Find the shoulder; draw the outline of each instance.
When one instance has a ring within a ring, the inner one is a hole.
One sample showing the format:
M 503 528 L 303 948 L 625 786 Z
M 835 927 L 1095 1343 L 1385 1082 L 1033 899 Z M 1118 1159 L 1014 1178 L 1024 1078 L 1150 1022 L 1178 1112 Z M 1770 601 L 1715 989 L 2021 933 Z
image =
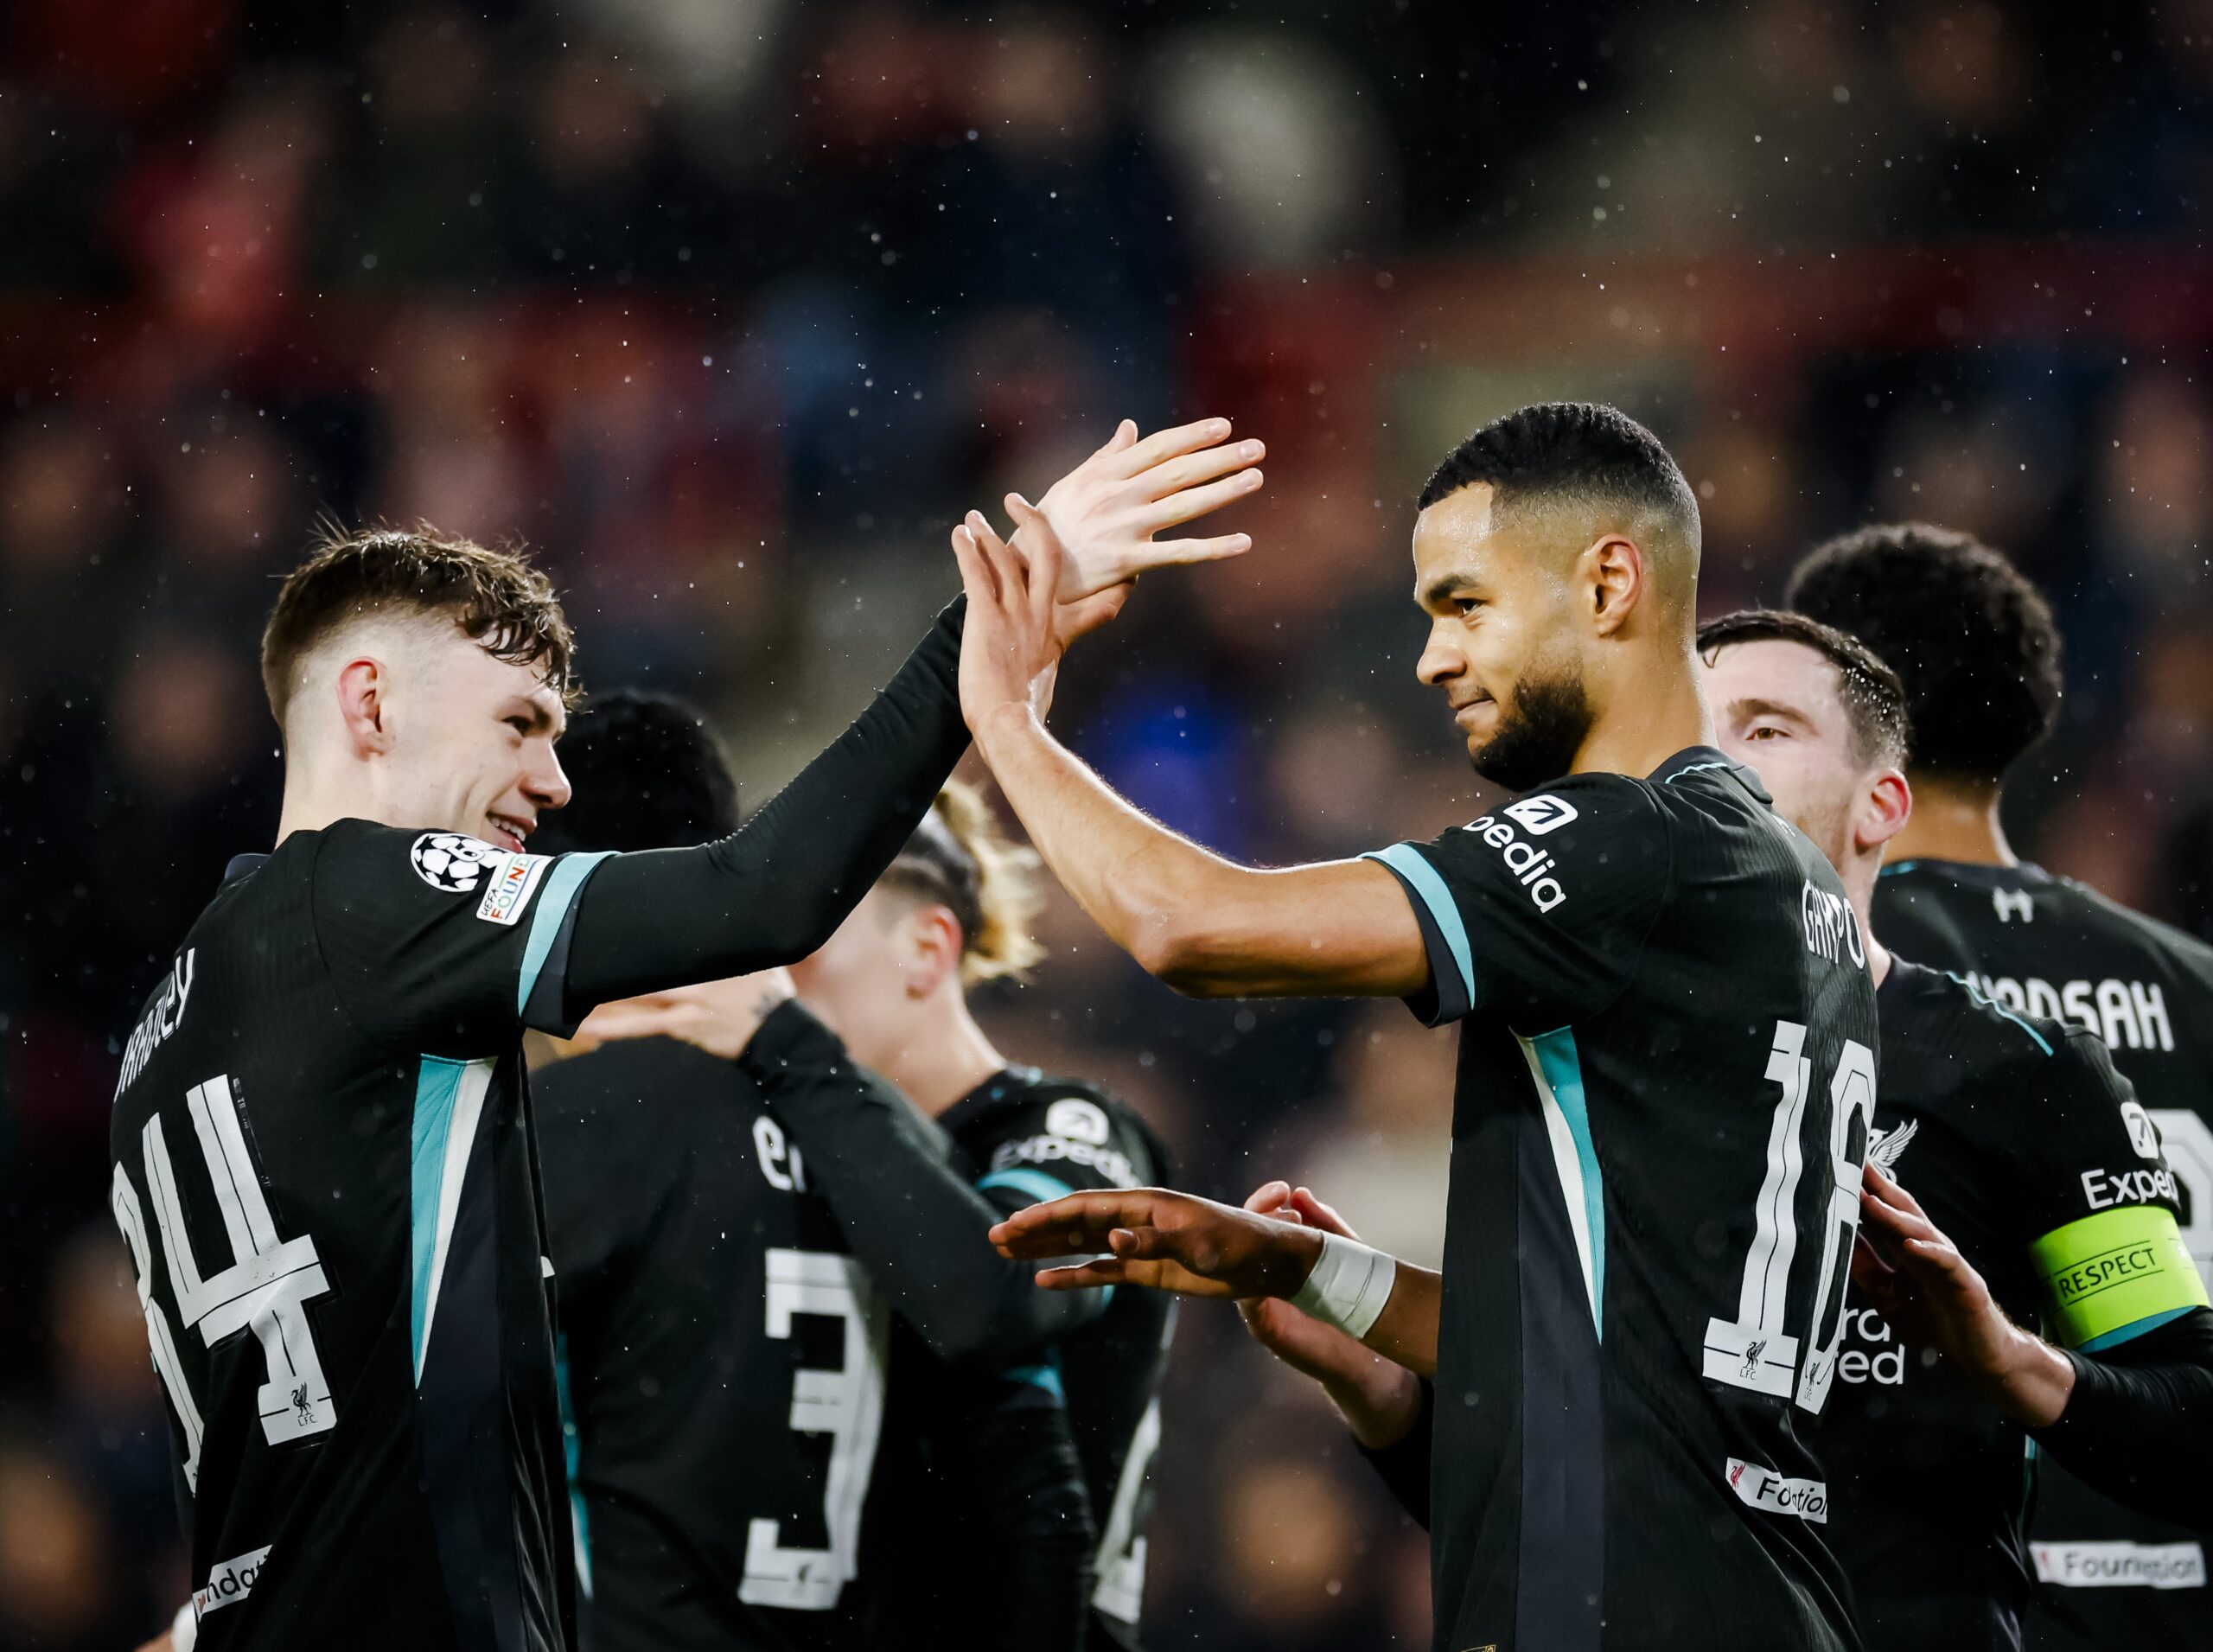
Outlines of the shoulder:
M 339 820 L 316 832 L 294 835 L 313 839 L 307 851 L 317 882 L 358 890 L 452 896 L 482 893 L 498 869 L 509 860 L 543 862 L 544 857 L 512 856 L 491 844 L 460 832 L 396 827 L 357 819 Z
M 1892 966 L 1901 975 L 1898 992 L 1878 995 L 1878 1010 L 1885 1009 L 1884 1030 L 1887 1040 L 1894 1030 L 1901 1041 L 1948 1046 L 1972 1059 L 1978 1072 L 2000 1076 L 2043 1069 L 2063 1056 L 2077 1033 L 2050 1019 L 2015 1011 L 1983 992 L 1970 977 L 1919 966 L 1900 959 Z
M 2054 888 L 2063 892 L 2088 924 L 2123 939 L 2162 960 L 2177 973 L 2196 982 L 2201 989 L 2213 995 L 2213 946 L 2172 925 L 2125 906 L 2101 893 L 2071 878 L 2053 878 Z

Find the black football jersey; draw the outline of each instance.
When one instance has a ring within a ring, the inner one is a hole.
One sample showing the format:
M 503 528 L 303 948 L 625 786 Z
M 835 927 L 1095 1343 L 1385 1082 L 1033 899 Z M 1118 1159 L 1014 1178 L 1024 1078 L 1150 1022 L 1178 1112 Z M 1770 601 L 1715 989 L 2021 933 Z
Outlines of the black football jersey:
M 1112 1648 L 1135 1652 L 1145 1570 L 1146 1534 L 1153 1502 L 1152 1472 L 1161 1431 L 1158 1391 L 1175 1322 L 1175 1298 L 1162 1292 L 1118 1289 L 1103 1313 L 1050 1347 L 1041 1362 L 1014 1374 L 1063 1396 L 1100 1538 L 1088 1642 L 1095 1652 Z M 1022 1068 L 1004 1070 L 941 1114 L 939 1119 L 964 1155 L 985 1198 L 1009 1212 L 1081 1190 L 1165 1184 L 1173 1172 L 1165 1150 L 1145 1120 L 1124 1101 L 1094 1087 Z
M 1876 892 L 1875 926 L 1887 945 L 1923 964 L 1961 972 L 2005 1007 L 2076 1025 L 2099 1035 L 2158 1128 L 2181 1209 L 2184 1239 L 2202 1274 L 2213 1280 L 2213 948 L 2031 864 L 2008 868 L 1920 860 L 1886 869 Z M 2147 1652 L 2213 1652 L 2213 1594 L 2207 1586 L 2203 1535 L 2118 1508 L 2048 1460 L 2041 1464 L 2031 1528 L 2031 1560 L 2039 1584 L 2025 1636 L 2034 1652 L 2086 1652 L 2094 1648 L 2126 1647 Z
M 867 1602 L 859 1579 L 871 1496 L 917 1471 L 913 1432 L 890 1400 L 892 1317 L 888 1303 L 852 1256 L 826 1203 L 809 1189 L 806 1166 L 738 1065 L 670 1039 L 618 1043 L 541 1068 L 535 1076 L 539 1139 L 554 1265 L 588 1643 L 594 1652 L 634 1649 L 830 1648 L 863 1645 Z
M 2202 1301 L 2202 1285 L 2174 1228 L 2175 1189 L 2152 1123 L 2098 1038 L 2082 1029 L 2004 1009 L 1968 983 L 1897 960 L 1877 995 L 1884 1047 L 1871 1159 L 1900 1179 L 1986 1280 L 2008 1316 L 2065 1347 L 2095 1350 L 2150 1330 Z M 2032 1580 L 2022 1530 L 2032 1480 L 2025 1437 L 1932 1352 L 1904 1346 L 1877 1310 L 1851 1303 L 1835 1386 L 1817 1441 L 1834 1496 L 1828 1532 L 1853 1582 L 1868 1644 L 1896 1652 L 1999 1652 L 2017 1647 Z
M 1822 1541 L 1829 1494 L 1804 1426 L 1827 1401 L 1836 1371 L 1878 1053 L 1876 1010 L 1862 941 L 1835 874 L 1818 850 L 1777 814 L 1753 775 L 1709 748 L 1692 748 L 1645 778 L 1584 774 L 1547 787 L 1425 845 L 1400 845 L 1377 856 L 1400 878 L 1427 939 L 1432 983 L 1414 1007 L 1434 1023 L 1464 1017 L 1455 1104 L 1431 1508 L 1438 1647 L 1444 1652 L 1595 1652 L 1596 1648 L 1834 1649 L 1858 1646 L 1840 1571 Z
M 289 835 L 270 856 L 242 857 L 187 936 L 126 1043 L 112 1119 L 112 1206 L 131 1252 L 155 1364 L 169 1401 L 201 1646 L 207 1649 L 456 1649 L 558 1652 L 574 1615 L 544 1253 L 519 1044 L 525 1021 L 558 1030 L 560 970 L 573 902 L 598 858 L 511 855 L 471 839 L 348 821 Z

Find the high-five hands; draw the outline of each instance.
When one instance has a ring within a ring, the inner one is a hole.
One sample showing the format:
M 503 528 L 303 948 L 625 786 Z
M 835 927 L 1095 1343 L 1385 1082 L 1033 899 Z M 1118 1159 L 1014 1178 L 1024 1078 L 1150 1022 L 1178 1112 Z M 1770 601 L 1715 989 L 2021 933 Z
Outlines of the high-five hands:
M 1050 488 L 1035 507 L 1017 493 L 1004 501 L 1017 524 L 1015 549 L 1033 556 L 1036 539 L 1049 533 L 1059 540 L 1062 559 L 1055 590 L 1058 602 L 1070 603 L 1128 582 L 1149 569 L 1228 558 L 1250 548 L 1250 536 L 1242 533 L 1156 542 L 1154 535 L 1258 491 L 1264 478 L 1256 466 L 1266 452 L 1260 440 L 1229 441 L 1230 421 L 1211 418 L 1139 438 L 1135 422 L 1124 420 L 1109 441 Z
M 1041 506 L 1012 494 L 1004 501 L 1017 526 L 1013 545 L 1000 539 L 980 512 L 971 512 L 951 536 L 969 602 L 960 670 L 961 700 L 972 730 L 1002 706 L 1042 718 L 1048 708 L 1059 658 L 1070 642 L 1118 613 L 1138 575 L 1150 569 L 1240 555 L 1252 543 L 1245 533 L 1156 542 L 1155 533 L 1258 490 L 1262 474 L 1249 465 L 1265 451 L 1256 440 L 1228 444 L 1229 422 L 1210 418 L 1138 440 L 1134 424 L 1126 420 L 1112 439 L 1048 491 Z
M 1934 1349 L 2010 1419 L 2031 1429 L 2057 1421 L 2073 1389 L 2074 1368 L 2057 1350 L 2011 1321 L 1992 1295 L 1985 1280 L 1907 1190 L 1872 1164 L 1863 1170 L 1862 1218 L 1852 1260 L 1852 1279 L 1906 1343 Z
M 1293 1295 L 1304 1283 L 1322 1250 L 1318 1232 L 1183 1193 L 1150 1188 L 1079 1192 L 1017 1212 L 989 1230 L 989 1239 L 1004 1257 L 1066 1263 L 1074 1255 L 1089 1260 L 1041 1270 L 1036 1284 L 1054 1291 L 1135 1285 L 1193 1296 L 1225 1298 Z

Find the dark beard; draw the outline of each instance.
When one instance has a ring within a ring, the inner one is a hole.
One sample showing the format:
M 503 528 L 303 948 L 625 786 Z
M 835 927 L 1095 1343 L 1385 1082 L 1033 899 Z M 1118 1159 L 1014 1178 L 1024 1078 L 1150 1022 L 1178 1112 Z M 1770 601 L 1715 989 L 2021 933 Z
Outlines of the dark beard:
M 1511 697 L 1511 711 L 1491 738 L 1470 756 L 1477 775 L 1508 790 L 1524 792 L 1563 776 L 1588 737 L 1593 718 L 1581 678 L 1564 673 L 1544 679 L 1525 679 L 1516 685 Z

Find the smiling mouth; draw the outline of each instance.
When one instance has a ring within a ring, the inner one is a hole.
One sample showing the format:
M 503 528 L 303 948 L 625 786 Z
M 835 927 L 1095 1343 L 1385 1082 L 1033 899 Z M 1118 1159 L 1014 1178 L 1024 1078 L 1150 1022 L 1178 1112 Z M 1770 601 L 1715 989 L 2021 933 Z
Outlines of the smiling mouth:
M 497 846 L 513 852 L 521 852 L 525 850 L 526 839 L 535 824 L 498 814 L 488 814 L 486 818 L 491 840 Z

